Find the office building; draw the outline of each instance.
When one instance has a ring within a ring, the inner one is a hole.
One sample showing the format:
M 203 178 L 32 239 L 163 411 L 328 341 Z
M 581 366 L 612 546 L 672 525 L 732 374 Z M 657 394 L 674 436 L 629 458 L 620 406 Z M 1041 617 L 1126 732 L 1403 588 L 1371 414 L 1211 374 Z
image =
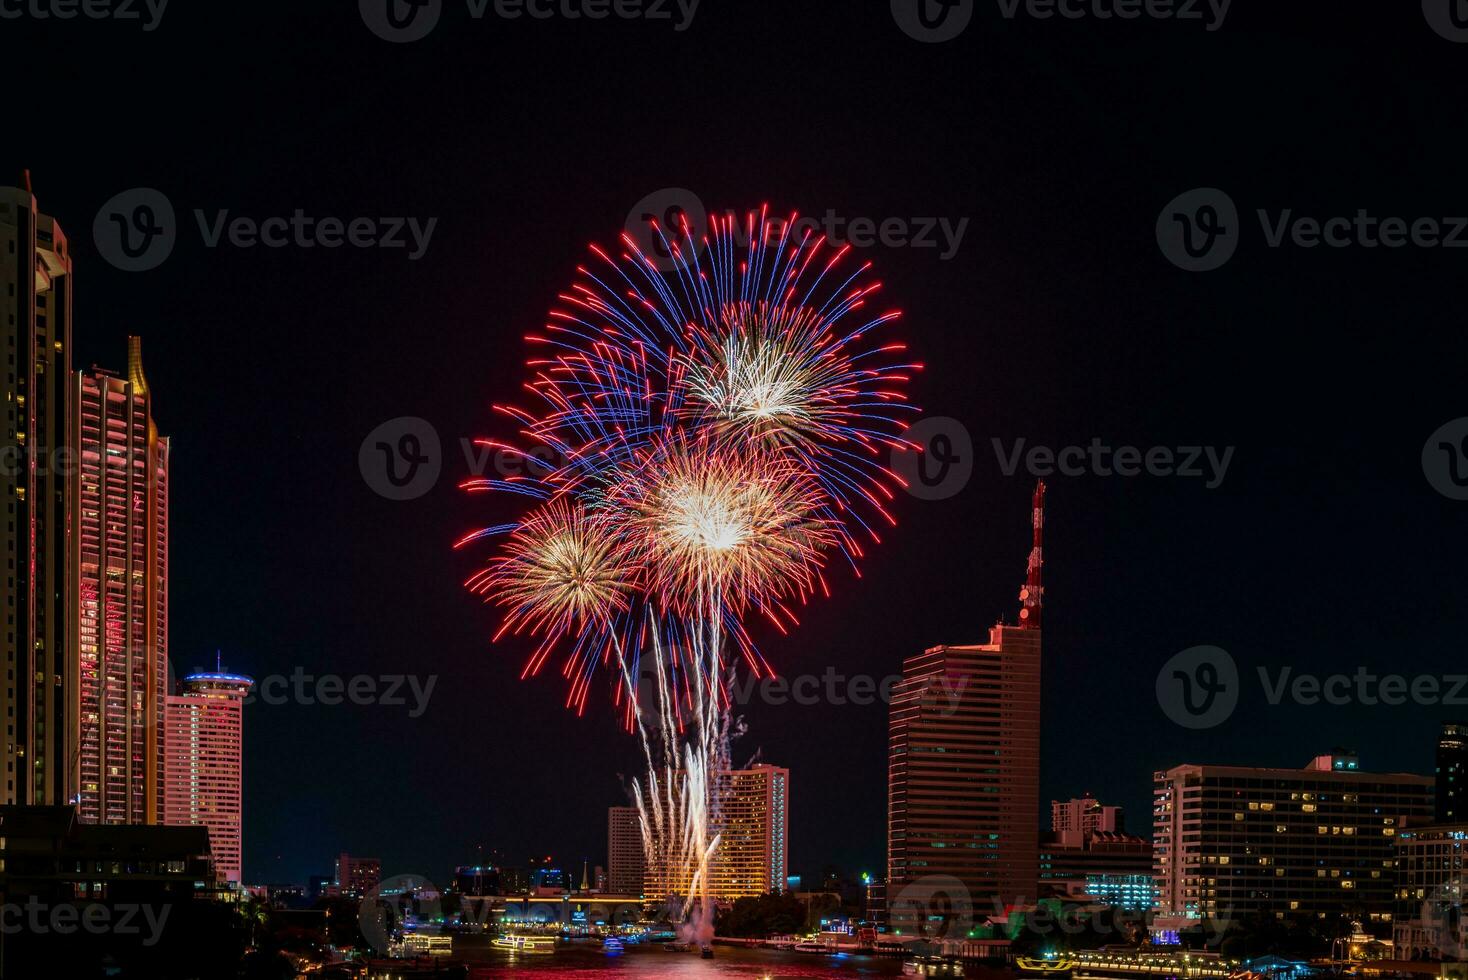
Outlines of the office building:
M 4 627 L 0 642 L 0 756 L 4 762 L 0 804 L 61 805 L 71 802 L 76 788 L 72 734 L 76 727 L 76 669 L 70 569 L 72 546 L 68 522 L 74 502 L 70 472 L 75 467 L 69 387 L 72 334 L 72 263 L 67 239 L 57 221 L 39 211 L 27 179 L 25 188 L 0 188 L 0 328 L 4 337 L 4 422 L 1 437 L 4 519 L 0 524 L 4 555 Z
M 98 368 L 77 373 L 73 396 L 79 463 L 74 526 L 78 582 L 79 718 L 79 803 L 81 820 L 102 823 L 158 823 L 162 820 L 164 781 L 163 725 L 167 680 L 168 630 L 168 553 L 169 441 L 159 435 L 152 416 L 152 396 L 143 371 L 140 340 L 130 336 L 126 377 Z
M 242 675 L 227 673 L 220 667 L 216 672 L 192 674 L 183 680 L 181 693 L 165 697 L 165 762 L 164 823 L 172 825 L 201 825 L 208 828 L 216 869 L 222 880 L 238 886 L 241 881 L 242 857 L 242 704 L 254 681 Z
M 1341 750 L 1315 758 L 1304 770 L 1184 764 L 1154 775 L 1154 870 L 1163 912 L 1192 917 L 1243 917 L 1254 913 L 1322 917 L 1357 909 L 1372 923 L 1390 922 L 1393 913 L 1395 841 L 1402 829 L 1428 823 L 1432 819 L 1434 780 L 1424 775 L 1364 773 L 1355 754 Z
M 942 918 L 969 921 L 976 912 L 1034 901 L 1037 893 L 1042 585 L 1041 581 L 1044 484 L 1036 487 L 1032 510 L 1033 541 L 1017 626 L 999 624 L 991 627 L 987 645 L 937 646 L 904 661 L 902 678 L 894 687 L 889 716 L 889 790 L 887 904 L 892 931 L 909 933 L 916 928 L 916 910 L 940 907 Z M 954 881 L 963 886 L 954 897 Z
M 621 895 L 638 895 L 642 893 L 646 862 L 639 812 L 636 807 L 620 806 L 608 808 L 608 855 L 607 888 L 611 893 Z

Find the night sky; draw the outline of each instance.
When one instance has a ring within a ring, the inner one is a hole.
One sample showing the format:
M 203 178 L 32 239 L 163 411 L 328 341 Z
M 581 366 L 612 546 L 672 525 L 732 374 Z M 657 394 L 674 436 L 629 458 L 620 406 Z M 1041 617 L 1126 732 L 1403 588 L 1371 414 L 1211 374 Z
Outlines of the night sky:
M 913 388 L 925 414 L 960 419 L 973 440 L 973 478 L 947 500 L 898 499 L 898 523 L 855 577 L 839 568 L 792 636 L 759 635 L 766 657 L 786 674 L 890 675 L 925 645 L 986 641 L 988 625 L 1015 614 L 1029 543 L 1030 474 L 1003 475 L 992 444 L 1236 447 L 1225 479 L 1079 476 L 1049 478 L 1042 800 L 1093 791 L 1148 832 L 1152 771 L 1188 761 L 1298 765 L 1338 744 L 1358 747 L 1365 769 L 1429 772 L 1436 724 L 1468 707 L 1269 706 L 1255 679 L 1226 724 L 1194 733 L 1167 720 L 1153 690 L 1159 667 L 1199 643 L 1227 648 L 1243 671 L 1462 673 L 1468 506 L 1436 492 L 1423 473 L 1422 446 L 1438 426 L 1468 414 L 1461 301 L 1468 250 L 1268 247 L 1255 212 L 1443 219 L 1466 214 L 1463 85 L 1468 49 L 1433 32 L 1418 5 L 1237 0 L 1216 32 L 1200 21 L 1036 18 L 981 0 L 958 38 L 927 45 L 902 32 L 884 0 L 704 0 L 686 31 L 667 21 L 473 18 L 454 0 L 425 40 L 392 45 L 369 32 L 354 5 L 173 3 L 152 32 L 133 22 L 0 20 L 9 109 L 0 173 L 9 184 L 28 166 L 41 207 L 61 220 L 75 250 L 76 363 L 125 367 L 125 335 L 141 333 L 160 431 L 173 437 L 171 647 L 178 674 L 215 661 L 251 675 L 436 675 L 429 707 L 254 703 L 245 710 L 245 880 L 270 883 L 329 873 L 338 850 L 381 856 L 385 871 L 442 878 L 482 848 L 604 864 L 606 820 L 640 754 L 601 696 L 576 718 L 556 673 L 518 682 L 526 644 L 488 642 L 498 618 L 460 585 L 490 551 L 450 549 L 465 530 L 507 519 L 509 503 L 464 495 L 461 437 L 512 434 L 489 405 L 518 399 L 526 345 L 592 241 L 614 242 L 635 203 L 664 187 L 691 188 L 708 208 L 968 221 L 958 249 L 869 246 L 887 301 L 905 311 L 898 332 L 927 366 Z M 881 870 L 885 857 L 885 705 L 752 706 L 736 750 L 792 769 L 792 872 Z M 426 255 L 410 262 L 404 249 L 206 247 L 192 214 L 289 215 L 438 218 Z M 162 190 L 178 213 L 178 243 L 165 263 L 142 273 L 114 269 L 93 244 L 92 221 L 109 197 L 138 186 Z M 412 502 L 379 497 L 359 472 L 358 447 L 375 426 L 404 415 L 429 420 L 446 448 L 438 486 Z M 1238 206 L 1242 241 L 1216 271 L 1184 272 L 1165 259 L 1153 230 L 1166 203 L 1194 187 L 1222 188 Z

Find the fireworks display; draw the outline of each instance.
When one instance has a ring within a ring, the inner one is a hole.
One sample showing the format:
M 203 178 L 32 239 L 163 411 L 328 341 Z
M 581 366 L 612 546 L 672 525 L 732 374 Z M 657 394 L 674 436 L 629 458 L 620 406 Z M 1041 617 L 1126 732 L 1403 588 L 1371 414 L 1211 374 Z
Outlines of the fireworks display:
M 691 863 L 699 881 L 716 844 L 706 789 L 727 755 L 727 678 L 734 658 L 758 676 L 771 672 L 744 628 L 752 612 L 787 630 L 812 594 L 829 592 L 827 565 L 838 555 L 855 568 L 866 540 L 877 541 L 899 478 L 884 464 L 892 449 L 914 449 L 901 437 L 913 408 L 903 393 L 916 364 L 906 363 L 903 345 L 880 336 L 899 313 L 869 309 L 880 284 L 868 278 L 869 263 L 846 262 L 849 247 L 833 247 L 816 233 L 790 234 L 796 220 L 774 221 L 763 211 L 713 218 L 706 233 L 689 227 L 654 231 L 674 266 L 666 273 L 626 234 L 616 257 L 597 247 L 536 335 L 526 385 L 537 410 L 495 406 L 518 426 L 524 449 L 486 440 L 480 444 L 526 462 L 520 474 L 469 480 L 467 490 L 521 494 L 531 505 L 517 520 L 470 533 L 458 545 L 504 535 L 501 551 L 467 582 L 470 589 L 506 610 L 499 633 L 526 633 L 539 639 L 523 673 L 533 676 L 560 646 L 570 705 L 582 711 L 597 668 L 609 667 L 628 728 L 640 731 L 649 766 L 647 787 L 637 789 L 650 856 Z M 638 681 L 656 677 L 656 706 L 638 704 Z

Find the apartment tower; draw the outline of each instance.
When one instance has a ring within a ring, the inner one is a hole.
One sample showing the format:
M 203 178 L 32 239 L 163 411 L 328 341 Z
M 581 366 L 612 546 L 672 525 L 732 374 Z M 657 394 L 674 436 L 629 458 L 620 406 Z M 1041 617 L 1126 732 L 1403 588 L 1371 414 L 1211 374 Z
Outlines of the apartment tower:
M 183 680 L 181 693 L 165 697 L 165 773 L 163 822 L 170 825 L 200 825 L 207 826 L 218 879 L 237 885 L 241 882 L 242 856 L 242 705 L 253 683 L 251 677 L 225 672 L 220 666 L 215 672 L 192 674 Z
M 143 369 L 139 338 L 129 337 L 127 375 L 96 368 L 77 373 L 73 392 L 79 471 L 73 521 L 78 590 L 79 808 L 82 821 L 102 823 L 162 823 L 164 780 L 163 728 L 164 700 L 167 693 L 169 440 L 159 435 L 152 417 L 152 397 Z

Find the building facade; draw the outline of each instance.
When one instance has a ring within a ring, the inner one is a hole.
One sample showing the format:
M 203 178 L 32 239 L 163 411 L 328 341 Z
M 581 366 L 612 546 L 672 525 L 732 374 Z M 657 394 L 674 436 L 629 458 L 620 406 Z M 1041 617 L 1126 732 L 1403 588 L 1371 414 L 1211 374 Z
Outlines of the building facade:
M 970 921 L 976 912 L 1035 901 L 1037 893 L 1041 647 L 1041 542 L 1044 484 L 1036 488 L 1032 517 L 1034 539 L 1026 584 L 1021 591 L 1020 626 L 994 625 L 986 645 L 937 646 L 904 661 L 901 680 L 895 685 L 889 711 L 888 858 L 886 897 L 890 926 L 895 932 L 912 933 L 922 921 Z
M 238 886 L 242 879 L 242 704 L 253 683 L 251 678 L 221 671 L 195 674 L 184 679 L 181 693 L 165 697 L 165 773 L 163 822 L 170 825 L 201 825 L 208 828 L 216 870 L 221 880 Z
M 789 769 L 770 765 L 756 765 L 747 769 L 718 772 L 713 792 L 717 800 L 709 829 L 720 836 L 708 868 L 708 895 L 720 903 L 785 890 L 788 870 Z M 694 868 L 654 864 L 647 867 L 642 894 L 659 900 L 671 896 L 687 896 L 693 888 Z
M 1393 938 L 1403 960 L 1462 959 L 1468 954 L 1468 921 L 1462 914 L 1463 897 L 1467 888 L 1465 858 L 1468 854 L 1468 823 L 1436 825 L 1402 831 L 1396 838 L 1396 905 Z
M 105 823 L 158 823 L 162 821 L 164 777 L 163 731 L 164 700 L 168 692 L 168 551 L 169 441 L 159 435 L 152 416 L 152 398 L 143 370 L 139 339 L 130 337 L 126 378 L 96 367 L 76 374 L 74 398 L 79 474 L 73 519 L 78 595 L 77 614 L 79 666 L 79 808 L 83 821 Z
M 362 898 L 378 886 L 381 880 L 380 860 L 375 858 L 362 858 L 343 853 L 336 859 L 333 891 L 339 897 Z
M 1104 805 L 1088 795 L 1082 798 L 1062 802 L 1051 800 L 1051 829 L 1052 833 L 1085 835 L 1096 831 L 1115 833 L 1124 831 L 1124 817 L 1122 807 Z
M 642 893 L 646 864 L 639 812 L 636 807 L 619 806 L 608 808 L 608 860 L 606 889 L 612 893 L 623 895 L 634 895 Z
M 1468 777 L 1468 723 L 1451 722 L 1444 724 L 1437 744 L 1435 773 L 1436 783 L 1436 821 L 1444 824 L 1468 821 Z
M 55 220 L 39 211 L 29 188 L 0 188 L 0 330 L 4 337 L 3 463 L 4 520 L 0 524 L 4 555 L 4 630 L 0 637 L 0 756 L 4 763 L 0 804 L 59 805 L 71 802 L 76 788 L 72 734 L 76 727 L 76 674 L 69 520 L 73 503 L 70 378 L 72 334 L 72 264 L 67 238 Z
M 1426 775 L 1363 773 L 1354 754 L 1339 752 L 1317 757 L 1304 770 L 1201 765 L 1182 765 L 1154 775 L 1154 869 L 1162 911 L 1171 914 L 1209 918 L 1239 917 L 1252 913 L 1323 916 L 1353 912 L 1376 924 L 1391 921 L 1395 897 L 1393 879 L 1396 837 L 1404 828 L 1432 821 L 1434 780 Z
M 1121 904 L 1113 899 L 1125 899 L 1124 908 L 1152 908 L 1156 892 L 1152 881 L 1153 849 L 1150 840 L 1117 832 L 1094 830 L 1085 833 L 1068 830 L 1043 834 L 1040 838 L 1038 872 L 1040 896 L 1087 902 L 1093 901 Z M 1140 888 L 1138 879 L 1145 882 L 1146 888 Z

